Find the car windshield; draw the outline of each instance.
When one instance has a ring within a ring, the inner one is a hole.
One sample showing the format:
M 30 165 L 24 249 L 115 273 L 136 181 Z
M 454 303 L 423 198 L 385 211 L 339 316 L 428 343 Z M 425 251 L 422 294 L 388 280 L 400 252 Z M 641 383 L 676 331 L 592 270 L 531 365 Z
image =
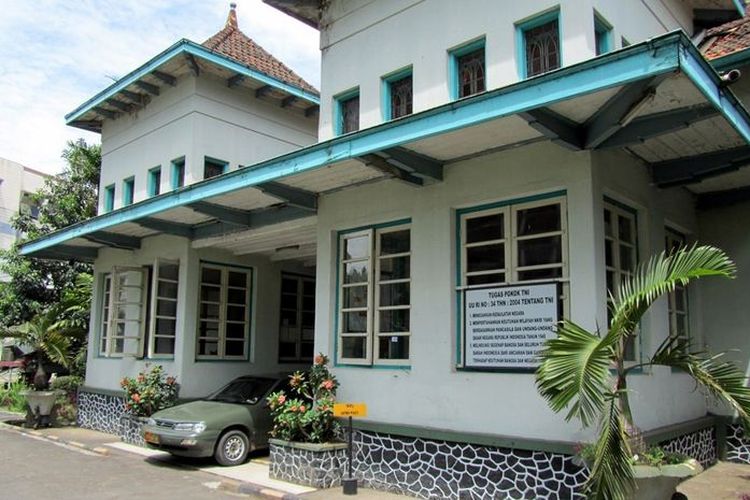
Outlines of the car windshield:
M 234 380 L 218 391 L 207 398 L 208 400 L 235 403 L 256 404 L 276 382 L 276 379 L 262 378 L 242 378 Z

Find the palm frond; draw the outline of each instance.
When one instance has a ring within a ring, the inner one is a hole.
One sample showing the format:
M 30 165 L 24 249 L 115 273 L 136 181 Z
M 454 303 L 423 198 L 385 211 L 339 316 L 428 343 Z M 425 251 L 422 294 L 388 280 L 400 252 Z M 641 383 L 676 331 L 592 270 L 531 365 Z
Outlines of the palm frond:
M 539 393 L 547 400 L 552 410 L 558 412 L 571 405 L 566 420 L 577 416 L 586 427 L 597 420 L 603 409 L 607 395 L 611 393 L 609 368 L 612 362 L 614 337 L 608 336 L 601 338 L 587 331 L 571 321 L 565 320 L 558 326 L 557 337 L 548 340 L 541 355 L 542 361 L 536 373 L 536 382 Z
M 586 485 L 586 489 L 589 493 L 589 498 L 596 500 L 624 500 L 635 486 L 631 461 L 632 454 L 628 442 L 624 421 L 621 415 L 616 399 L 613 395 L 608 402 L 602 419 L 600 432 L 595 447 L 595 456 Z
M 712 355 L 704 351 L 696 352 L 689 352 L 689 346 L 686 342 L 672 339 L 662 344 L 651 360 L 652 364 L 668 366 L 681 369 L 690 375 L 696 382 L 707 390 L 713 397 L 730 405 L 738 414 L 746 429 L 750 430 L 750 389 L 747 385 L 748 378 L 735 364 L 725 358 L 726 352 L 717 353 Z
M 736 268 L 732 260 L 720 249 L 710 246 L 694 246 L 680 249 L 668 255 L 663 252 L 638 266 L 632 277 L 621 284 L 617 297 L 611 300 L 613 316 L 609 331 L 616 331 L 623 336 L 632 333 L 643 315 L 650 305 L 663 294 L 674 290 L 677 285 L 687 285 L 690 280 L 708 276 L 734 277 Z

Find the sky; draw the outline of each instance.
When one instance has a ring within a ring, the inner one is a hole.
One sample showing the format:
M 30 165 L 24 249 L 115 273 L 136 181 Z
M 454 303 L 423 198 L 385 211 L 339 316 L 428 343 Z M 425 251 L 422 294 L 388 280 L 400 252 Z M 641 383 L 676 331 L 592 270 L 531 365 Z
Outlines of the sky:
M 52 175 L 61 171 L 64 163 L 60 156 L 67 142 L 82 137 L 88 142 L 100 142 L 100 135 L 64 125 L 64 115 L 183 37 L 201 43 L 223 27 L 229 10 L 229 0 L 0 0 L 0 156 Z M 317 31 L 257 0 L 236 0 L 239 29 L 319 89 L 320 77 L 320 60 Z

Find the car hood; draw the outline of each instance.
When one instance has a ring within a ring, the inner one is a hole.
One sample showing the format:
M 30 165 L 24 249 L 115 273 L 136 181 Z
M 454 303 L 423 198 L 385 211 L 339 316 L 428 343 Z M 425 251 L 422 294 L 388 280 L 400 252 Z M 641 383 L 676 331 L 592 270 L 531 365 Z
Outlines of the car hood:
M 203 421 L 209 423 L 215 421 L 224 421 L 228 419 L 246 419 L 251 418 L 252 410 L 252 406 L 221 402 L 200 400 L 179 405 L 156 412 L 152 417 L 156 419 L 162 419 L 174 421 Z

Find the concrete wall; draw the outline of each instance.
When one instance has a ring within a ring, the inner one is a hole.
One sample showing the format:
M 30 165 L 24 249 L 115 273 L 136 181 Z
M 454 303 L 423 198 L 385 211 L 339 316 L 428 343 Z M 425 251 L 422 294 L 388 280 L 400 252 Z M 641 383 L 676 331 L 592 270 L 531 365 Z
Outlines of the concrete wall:
M 550 411 L 536 391 L 533 374 L 468 372 L 456 370 L 455 209 L 566 189 L 567 197 L 570 293 L 570 317 L 591 330 L 605 323 L 605 293 L 602 200 L 604 194 L 632 202 L 641 212 L 640 236 L 643 253 L 660 250 L 663 243 L 663 218 L 672 217 L 689 228 L 694 225 L 691 213 L 690 197 L 680 191 L 658 192 L 650 187 L 645 169 L 628 156 L 569 152 L 548 142 L 450 165 L 446 169 L 444 182 L 419 189 L 389 180 L 322 197 L 319 213 L 317 291 L 316 349 L 333 354 L 336 283 L 336 231 L 411 217 L 412 221 L 411 369 L 336 367 L 335 372 L 341 383 L 340 400 L 368 402 L 368 418 L 377 422 L 408 424 L 461 431 L 574 441 L 585 438 L 577 422 L 565 423 L 563 417 Z M 706 409 L 702 398 L 690 392 L 690 382 L 665 370 L 638 374 L 633 382 L 636 421 L 647 429 L 704 415 Z M 662 303 L 644 324 L 647 347 L 655 346 L 666 334 L 666 311 Z
M 163 365 L 167 373 L 177 376 L 181 388 L 180 397 L 195 397 L 204 396 L 235 377 L 248 374 L 270 373 L 299 369 L 299 365 L 278 363 L 278 338 L 281 270 L 299 271 L 296 267 L 252 256 L 237 257 L 210 249 L 193 250 L 187 240 L 171 236 L 157 236 L 143 240 L 142 248 L 134 252 L 108 249 L 102 249 L 94 267 L 95 281 L 89 339 L 90 345 L 86 379 L 86 385 L 93 388 L 118 390 L 121 377 L 136 375 L 150 363 Z M 137 266 L 152 265 L 157 257 L 180 262 L 177 317 L 177 334 L 174 359 L 137 359 L 130 357 L 99 357 L 97 341 L 101 327 L 102 273 L 110 272 L 114 266 Z M 250 355 L 249 361 L 195 361 L 199 280 L 199 268 L 201 260 L 224 264 L 234 264 L 252 268 L 254 273 L 250 307 L 251 311 Z
M 517 2 L 489 0 L 456 1 L 450 0 L 333 0 L 325 12 L 321 25 L 322 72 L 320 134 L 321 141 L 333 136 L 333 96 L 356 87 L 360 89 L 360 128 L 366 128 L 382 122 L 381 97 L 381 77 L 409 65 L 413 65 L 414 113 L 449 101 L 448 50 L 471 40 L 486 36 L 487 89 L 494 89 L 519 81 L 515 24 L 560 5 L 562 65 L 566 66 L 595 57 L 594 9 L 613 26 L 613 48 L 620 48 L 623 36 L 632 44 L 675 29 L 692 30 L 691 11 L 684 2 L 673 0 L 662 2 L 651 0 L 578 0 L 563 2 L 548 0 Z
M 204 156 L 229 162 L 229 170 L 237 169 L 241 165 L 250 165 L 316 142 L 316 120 L 255 98 L 253 91 L 227 88 L 225 81 L 204 74 L 201 78 L 181 77 L 175 87 L 164 86 L 159 96 L 138 113 L 122 116 L 116 120 L 105 120 L 102 133 L 102 170 L 100 182 L 101 188 L 115 183 L 115 208 L 122 207 L 123 179 L 135 176 L 134 202 L 147 198 L 147 171 L 161 165 L 161 192 L 172 190 L 171 161 L 184 156 L 186 161 L 185 185 L 203 180 Z M 104 209 L 104 189 L 100 191 L 99 212 Z

